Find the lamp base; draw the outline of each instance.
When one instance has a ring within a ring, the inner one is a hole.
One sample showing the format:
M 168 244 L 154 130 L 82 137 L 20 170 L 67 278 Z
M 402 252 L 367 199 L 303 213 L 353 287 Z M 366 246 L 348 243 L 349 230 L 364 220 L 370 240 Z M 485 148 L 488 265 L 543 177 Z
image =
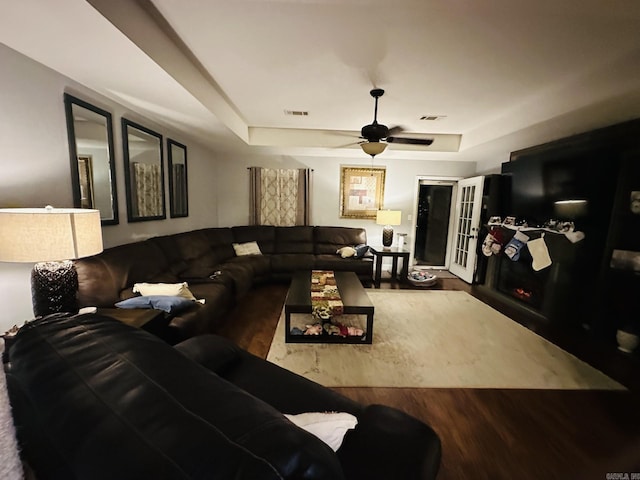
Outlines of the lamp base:
M 392 245 L 393 239 L 393 228 L 389 225 L 387 225 L 383 227 L 383 233 L 382 242 L 384 247 L 389 247 Z
M 74 313 L 78 313 L 78 305 L 76 295 L 78 288 L 78 279 L 77 272 L 72 262 L 67 260 L 60 262 L 43 262 L 35 264 L 31 274 L 32 299 L 34 314 L 36 317 L 43 316 L 53 313 L 65 312 Z

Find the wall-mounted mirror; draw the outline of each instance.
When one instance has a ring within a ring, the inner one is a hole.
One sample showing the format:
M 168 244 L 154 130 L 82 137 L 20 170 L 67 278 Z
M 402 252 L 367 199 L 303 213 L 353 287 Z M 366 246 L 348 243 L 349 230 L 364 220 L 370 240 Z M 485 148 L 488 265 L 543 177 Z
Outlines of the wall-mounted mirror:
M 165 219 L 166 215 L 164 191 L 164 174 L 162 148 L 162 136 L 147 128 L 123 118 L 122 123 L 127 201 L 128 222 Z
M 187 150 L 186 146 L 171 139 L 167 139 L 168 153 L 169 177 L 170 209 L 170 215 L 172 218 L 179 217 L 188 217 L 188 194 L 187 171 Z
M 64 94 L 70 156 L 74 207 L 96 209 L 100 211 L 101 220 L 103 225 L 113 225 L 118 224 L 118 214 L 113 141 L 112 118 L 110 113 L 68 94 Z

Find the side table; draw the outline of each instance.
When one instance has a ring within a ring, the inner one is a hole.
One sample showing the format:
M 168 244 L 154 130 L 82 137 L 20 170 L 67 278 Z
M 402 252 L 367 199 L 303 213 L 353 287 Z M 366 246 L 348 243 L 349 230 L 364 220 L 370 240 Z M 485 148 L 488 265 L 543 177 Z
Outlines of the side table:
M 406 281 L 408 275 L 408 271 L 410 251 L 403 248 L 393 247 L 384 247 L 376 246 L 374 247 L 370 247 L 370 252 L 375 256 L 375 262 L 374 285 L 379 288 L 380 284 L 382 269 L 382 261 L 384 257 L 392 257 L 392 264 L 391 279 L 397 279 L 402 282 Z M 398 265 L 398 259 L 402 258 L 402 267 L 399 280 L 397 275 Z
M 148 324 L 155 320 L 164 319 L 164 312 L 160 310 L 150 309 L 130 309 L 108 308 L 98 308 L 96 313 L 114 318 L 115 319 L 130 326 L 138 328 L 143 328 Z

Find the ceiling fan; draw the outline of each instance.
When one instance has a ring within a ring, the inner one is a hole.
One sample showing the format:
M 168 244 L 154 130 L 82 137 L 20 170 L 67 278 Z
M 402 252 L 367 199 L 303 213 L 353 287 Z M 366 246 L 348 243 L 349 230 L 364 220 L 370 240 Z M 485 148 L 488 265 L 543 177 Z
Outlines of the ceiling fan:
M 389 128 L 385 125 L 377 123 L 377 118 L 378 100 L 384 93 L 384 89 L 371 89 L 370 94 L 375 100 L 374 115 L 374 119 L 372 123 L 361 128 L 361 138 L 367 141 L 359 142 L 363 151 L 372 157 L 383 152 L 389 143 L 420 145 L 428 146 L 433 143 L 433 139 L 421 138 L 400 137 L 396 135 L 404 130 L 402 126 L 396 126 Z

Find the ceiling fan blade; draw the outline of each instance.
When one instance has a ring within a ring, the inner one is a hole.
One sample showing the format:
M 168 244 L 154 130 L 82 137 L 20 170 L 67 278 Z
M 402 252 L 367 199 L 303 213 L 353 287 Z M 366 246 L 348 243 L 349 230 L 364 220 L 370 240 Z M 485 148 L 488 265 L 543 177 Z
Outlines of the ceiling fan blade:
M 385 140 L 389 143 L 405 144 L 416 145 L 421 145 L 428 146 L 432 144 L 434 140 L 425 138 L 416 138 L 398 137 L 388 136 Z
M 359 134 L 359 132 L 352 132 L 342 131 L 330 130 L 332 131 L 327 131 L 326 134 L 328 134 L 332 136 L 338 136 L 357 139 L 355 138 L 363 138 Z
M 335 148 L 337 149 L 342 148 L 346 148 L 364 143 L 367 141 L 365 140 L 359 140 L 361 141 L 356 141 L 345 144 L 339 145 L 331 148 Z
M 391 137 L 395 135 L 404 131 L 404 127 L 400 126 L 392 126 L 394 127 L 390 127 L 388 133 L 387 137 Z

